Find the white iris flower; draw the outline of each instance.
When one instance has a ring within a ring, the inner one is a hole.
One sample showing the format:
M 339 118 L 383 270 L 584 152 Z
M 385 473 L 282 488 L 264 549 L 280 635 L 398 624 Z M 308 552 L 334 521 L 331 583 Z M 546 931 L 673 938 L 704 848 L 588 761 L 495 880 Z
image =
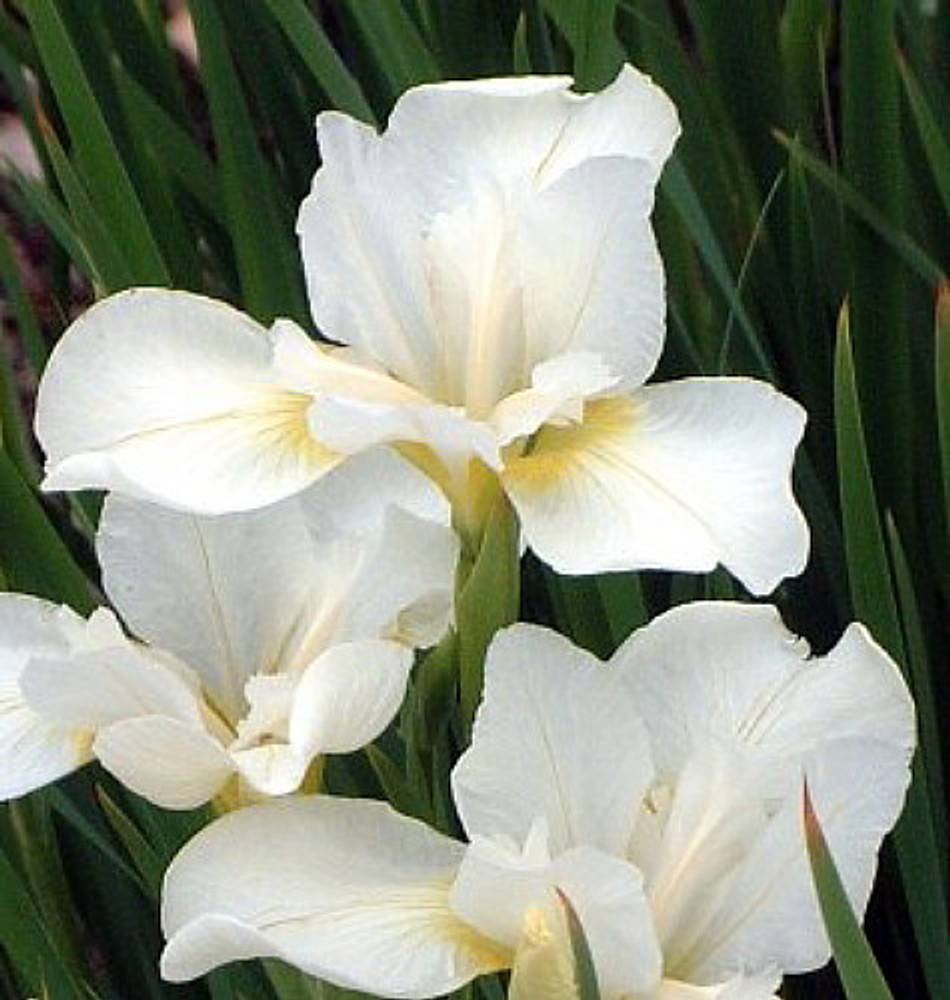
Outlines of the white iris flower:
M 466 538 L 477 540 L 490 502 L 500 489 L 512 500 L 528 544 L 559 573 L 586 573 L 652 567 L 704 572 L 721 562 L 753 592 L 764 593 L 805 565 L 809 534 L 790 487 L 790 469 L 805 420 L 802 408 L 764 383 L 746 378 L 693 378 L 645 386 L 663 350 L 665 315 L 664 275 L 650 221 L 657 179 L 679 133 L 678 117 L 668 97 L 645 76 L 626 66 L 610 87 L 595 96 L 572 93 L 568 77 L 516 78 L 421 86 L 402 95 L 383 134 L 338 112 L 324 113 L 317 122 L 322 165 L 299 215 L 299 232 L 314 321 L 335 346 L 315 342 L 286 319 L 267 330 L 229 306 L 189 293 L 145 288 L 112 296 L 92 308 L 66 332 L 51 359 L 38 395 L 37 434 L 48 455 L 46 489 L 106 488 L 194 512 L 215 513 L 255 508 L 294 494 L 354 454 L 381 443 L 399 450 L 437 481 L 451 502 L 456 525 Z
M 784 974 L 815 969 L 830 957 L 805 853 L 801 802 L 805 777 L 853 907 L 862 914 L 871 889 L 879 845 L 901 810 L 915 738 L 914 706 L 896 666 L 860 625 L 851 625 L 832 652 L 816 658 L 786 631 L 773 607 L 699 602 L 674 609 L 635 633 L 606 665 L 551 631 L 528 625 L 510 626 L 489 647 L 484 695 L 470 747 L 452 772 L 455 803 L 469 843 L 448 838 L 378 802 L 323 797 L 284 800 L 235 812 L 200 832 L 170 865 L 164 888 L 165 976 L 186 980 L 232 959 L 274 955 L 331 982 L 386 997 L 433 997 L 452 991 L 479 974 L 513 967 L 511 998 L 573 997 L 563 917 L 556 890 L 569 897 L 585 927 L 604 1000 L 767 1000 Z
M 457 548 L 444 498 L 418 470 L 391 453 L 376 450 L 293 497 L 262 510 L 212 518 L 186 514 L 111 494 L 106 500 L 97 537 L 105 589 L 126 625 L 142 642 L 128 638 L 111 610 L 98 609 L 87 622 L 65 607 L 24 595 L 0 594 L 0 739 L 5 747 L 0 800 L 35 790 L 95 757 L 131 789 L 162 806 L 188 809 L 219 795 L 222 804 L 297 790 L 319 754 L 350 752 L 372 741 L 391 722 L 403 699 L 414 647 L 433 645 L 449 623 Z

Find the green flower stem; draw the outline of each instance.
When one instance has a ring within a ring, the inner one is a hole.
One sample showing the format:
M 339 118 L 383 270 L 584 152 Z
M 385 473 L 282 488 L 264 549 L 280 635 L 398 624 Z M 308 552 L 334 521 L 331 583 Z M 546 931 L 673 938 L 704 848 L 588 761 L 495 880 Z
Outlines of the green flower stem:
M 462 720 L 466 734 L 470 733 L 472 722 L 482 692 L 485 652 L 495 632 L 518 619 L 520 599 L 520 570 L 518 521 L 513 508 L 505 495 L 499 492 L 490 508 L 477 550 L 463 547 L 457 575 L 455 601 L 459 690 Z

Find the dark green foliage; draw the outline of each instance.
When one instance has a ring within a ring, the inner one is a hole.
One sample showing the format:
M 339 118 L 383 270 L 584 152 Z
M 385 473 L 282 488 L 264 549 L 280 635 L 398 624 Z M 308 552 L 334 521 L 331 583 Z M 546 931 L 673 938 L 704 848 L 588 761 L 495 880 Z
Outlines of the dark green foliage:
M 317 159 L 311 120 L 328 106 L 379 123 L 406 86 L 445 78 L 525 72 L 575 72 L 579 90 L 598 89 L 626 59 L 652 74 L 679 106 L 685 133 L 662 181 L 655 218 L 668 275 L 669 333 L 662 374 L 737 373 L 764 376 L 805 405 L 811 421 L 797 464 L 796 490 L 812 526 L 812 558 L 803 577 L 783 584 L 774 598 L 790 623 L 820 647 L 830 645 L 848 620 L 858 616 L 900 662 L 917 697 L 921 730 L 915 780 L 871 909 L 878 960 L 895 996 L 950 996 L 946 770 L 950 756 L 950 299 L 944 279 L 950 247 L 950 5 L 893 0 L 316 0 L 190 0 L 202 65 L 190 68 L 167 47 L 159 0 L 9 0 L 0 7 L 0 69 L 6 93 L 37 140 L 48 183 L 12 174 L 4 182 L 4 203 L 21 224 L 49 232 L 41 268 L 51 308 L 39 316 L 16 269 L 13 245 L 0 233 L 0 277 L 17 329 L 0 358 L 0 584 L 90 609 L 97 601 L 85 505 L 41 498 L 28 414 L 30 386 L 77 298 L 137 284 L 174 284 L 230 299 L 263 320 L 285 315 L 308 321 L 294 232 L 295 211 Z M 161 984 L 154 964 L 159 938 L 154 900 L 162 867 L 198 821 L 137 803 L 93 772 L 43 799 L 0 809 L 0 995 L 62 997 L 341 998 L 354 995 L 308 983 L 280 966 L 237 966 L 184 989 Z M 515 614 L 517 579 L 486 591 L 475 562 L 471 579 L 497 603 L 462 602 L 461 631 L 419 665 L 399 729 L 351 764 L 333 764 L 330 785 L 392 797 L 446 830 L 453 826 L 445 777 L 464 736 L 448 722 L 459 689 L 469 716 L 477 699 L 485 635 Z M 523 580 L 522 608 L 604 656 L 644 620 L 680 600 L 737 593 L 731 580 L 648 574 L 559 580 L 532 561 Z M 511 524 L 498 524 L 488 541 L 512 560 Z M 495 983 L 462 991 L 465 997 L 502 995 Z M 786 988 L 789 996 L 812 996 L 807 979 Z

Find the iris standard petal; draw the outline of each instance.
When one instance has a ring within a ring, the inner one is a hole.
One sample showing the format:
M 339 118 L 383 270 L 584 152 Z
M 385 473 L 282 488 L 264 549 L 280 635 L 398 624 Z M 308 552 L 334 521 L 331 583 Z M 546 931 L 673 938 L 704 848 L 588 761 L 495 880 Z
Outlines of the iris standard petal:
M 538 187 L 546 186 L 583 160 L 596 157 L 619 156 L 648 162 L 657 177 L 679 134 L 678 114 L 668 96 L 644 74 L 630 66 L 624 66 L 611 84 L 598 94 L 578 94 L 570 89 L 574 81 L 565 76 L 521 77 L 503 79 L 458 81 L 414 88 L 400 97 L 390 118 L 388 135 L 414 173 L 431 179 L 428 193 L 432 210 L 441 210 L 470 185 L 487 175 L 493 184 L 510 187 L 529 181 Z
M 915 740 L 913 703 L 897 668 L 860 626 L 852 626 L 834 651 L 808 660 L 808 646 L 788 633 L 774 607 L 718 602 L 698 602 L 668 611 L 634 634 L 616 653 L 610 665 L 626 676 L 650 733 L 659 779 L 651 794 L 658 814 L 643 821 L 631 843 L 631 859 L 644 870 L 669 976 L 691 983 L 714 984 L 740 971 L 756 976 L 769 968 L 798 973 L 822 965 L 829 955 L 807 862 L 801 822 L 802 779 L 807 776 L 814 800 L 823 799 L 819 814 L 851 901 L 860 916 L 869 894 L 881 840 L 897 819 L 910 776 L 909 763 Z
M 394 179 L 381 155 L 380 139 L 373 129 L 334 111 L 320 115 L 317 126 L 322 165 L 314 177 L 311 193 L 302 203 L 297 225 L 312 312 L 317 325 L 328 338 L 347 343 L 432 398 L 437 398 L 435 371 L 430 352 L 435 336 L 423 269 L 422 229 L 419 216 L 422 208 L 406 178 Z
M 295 497 L 257 511 L 211 518 L 184 513 L 113 494 L 106 498 L 96 540 L 106 591 L 130 628 L 140 637 L 175 654 L 197 672 L 210 699 L 233 723 L 244 711 L 244 684 L 253 673 L 276 667 L 299 622 L 319 616 L 318 558 Z
M 652 374 L 661 352 L 665 334 L 665 276 L 649 217 L 653 206 L 655 175 L 646 161 L 611 156 L 580 162 L 525 205 L 514 234 L 523 319 L 521 367 L 529 372 L 534 365 L 566 352 L 593 352 L 618 376 L 622 390 L 637 388 Z
M 675 775 L 694 749 L 712 739 L 755 747 L 775 758 L 797 759 L 805 752 L 829 740 L 850 737 L 879 740 L 900 747 L 908 755 L 915 744 L 914 708 L 908 689 L 896 665 L 860 625 L 851 625 L 837 645 L 825 656 L 809 658 L 808 645 L 787 631 L 775 607 L 727 602 L 695 602 L 669 610 L 633 634 L 613 657 L 611 664 L 626 674 L 633 696 L 650 731 L 658 771 L 667 776 Z
M 341 609 L 336 635 L 338 641 L 374 636 L 396 640 L 410 646 L 422 648 L 435 645 L 445 632 L 452 618 L 454 579 L 459 549 L 458 537 L 446 526 L 393 507 L 389 511 L 375 538 L 366 539 L 345 606 Z
M 790 475 L 794 452 L 805 425 L 802 408 L 762 382 L 731 379 L 690 379 L 645 387 L 630 395 L 594 401 L 585 409 L 583 422 L 572 426 L 541 428 L 525 455 L 508 458 L 501 479 L 518 511 L 528 544 L 558 572 L 577 573 L 656 567 L 696 571 L 709 570 L 719 561 L 755 593 L 768 592 L 785 576 L 797 574 L 804 566 L 808 545 L 808 528 L 791 492 Z
M 451 992 L 481 973 L 504 967 L 507 956 L 451 913 L 447 894 L 463 854 L 463 846 L 395 812 L 385 803 L 322 797 L 268 803 L 233 812 L 204 829 L 175 857 L 165 876 L 161 919 L 168 942 L 162 961 L 163 976 L 174 981 L 192 978 L 228 961 L 255 956 L 277 956 L 322 979 L 382 996 L 424 998 Z
M 351 346 L 433 400 L 466 408 L 469 415 L 481 420 L 504 396 L 527 387 L 534 366 L 565 350 L 593 350 L 602 343 L 631 367 L 622 373 L 637 384 L 653 369 L 662 339 L 664 280 L 648 221 L 655 182 L 679 132 L 671 101 L 641 74 L 627 66 L 603 93 L 591 96 L 571 93 L 569 78 L 470 81 L 411 89 L 398 101 L 382 136 L 335 113 L 321 116 L 317 126 L 323 164 L 302 207 L 298 225 L 315 320 L 328 335 Z
M 200 674 L 206 694 L 232 725 L 245 711 L 244 685 L 253 674 L 301 669 L 331 642 L 379 635 L 436 641 L 447 626 L 458 543 L 448 525 L 448 508 L 434 484 L 397 455 L 379 450 L 355 457 L 296 496 L 256 511 L 211 517 L 187 514 L 113 494 L 107 497 L 96 539 L 106 591 L 130 628 L 141 638 L 172 652 Z
M 158 289 L 136 289 L 111 296 L 91 308 L 67 330 L 51 356 L 39 388 L 35 431 L 47 455 L 46 489 L 106 488 L 190 510 L 218 513 L 261 506 L 298 491 L 342 459 L 312 439 L 305 420 L 310 396 L 288 386 L 275 369 L 272 340 L 265 329 L 232 307 L 194 294 Z
M 638 716 L 638 706 L 618 674 L 555 632 L 519 623 L 496 634 L 486 658 L 484 696 L 476 717 L 472 742 L 455 767 L 451 780 L 458 812 L 469 835 L 504 835 L 521 844 L 539 817 L 547 823 L 552 854 L 583 843 L 621 856 L 639 816 L 641 800 L 654 774 L 647 733 Z
M 818 968 L 828 960 L 830 952 L 809 869 L 802 822 L 802 780 L 807 777 L 810 792 L 851 903 L 860 919 L 868 900 L 881 841 L 899 816 L 910 774 L 906 755 L 898 747 L 865 739 L 844 738 L 803 755 L 799 773 L 787 773 L 779 782 L 769 760 L 742 760 L 735 750 L 719 754 L 702 747 L 688 763 L 675 792 L 668 822 L 666 850 L 646 871 L 648 890 L 664 952 L 667 975 L 693 983 L 717 983 L 740 971 L 752 977 L 774 969 L 794 974 Z M 771 788 L 771 798 L 757 792 L 756 786 Z M 718 780 L 709 781 L 709 769 L 718 769 Z

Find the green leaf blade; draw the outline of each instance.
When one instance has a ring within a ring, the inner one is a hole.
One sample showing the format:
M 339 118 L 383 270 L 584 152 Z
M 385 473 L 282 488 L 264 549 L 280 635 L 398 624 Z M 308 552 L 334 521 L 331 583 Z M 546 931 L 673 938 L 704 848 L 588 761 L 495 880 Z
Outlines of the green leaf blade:
M 832 948 L 839 974 L 848 1000 L 894 1000 L 852 909 L 810 798 L 806 783 L 803 795 L 803 813 L 807 851 L 822 915 Z
M 115 143 L 102 108 L 91 86 L 65 22 L 54 0 L 29 0 L 26 10 L 45 70 L 49 77 L 75 149 L 81 175 L 103 224 L 122 248 L 131 276 L 131 284 L 168 284 L 169 274 L 119 149 Z

